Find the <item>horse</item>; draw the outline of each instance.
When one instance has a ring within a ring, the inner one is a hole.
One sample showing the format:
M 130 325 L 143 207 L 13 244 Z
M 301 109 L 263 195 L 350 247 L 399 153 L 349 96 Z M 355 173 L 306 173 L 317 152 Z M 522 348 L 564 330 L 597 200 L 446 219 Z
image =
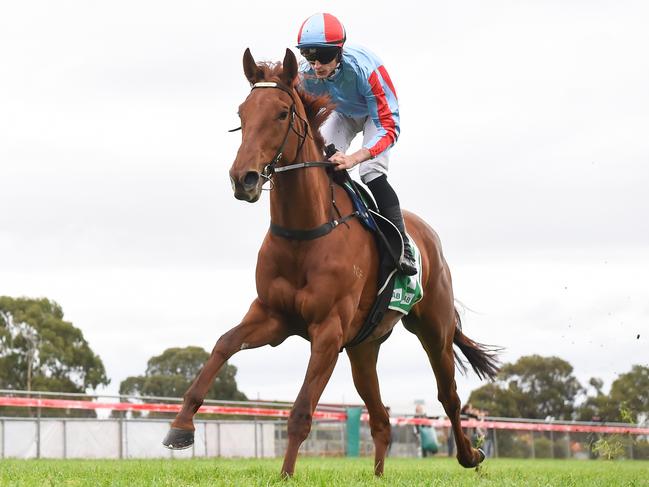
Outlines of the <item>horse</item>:
M 406 227 L 420 250 L 424 298 L 406 315 L 389 310 L 371 334 L 359 344 L 346 346 L 356 336 L 377 294 L 378 251 L 373 236 L 354 216 L 351 200 L 341 187 L 331 183 L 331 163 L 323 161 L 324 140 L 317 130 L 334 108 L 327 97 L 312 96 L 299 88 L 297 59 L 288 48 L 282 63 L 257 63 L 247 48 L 243 57 L 244 74 L 253 89 L 238 109 L 243 140 L 229 172 L 235 198 L 252 203 L 259 200 L 264 184 L 270 183 L 270 226 L 259 251 L 256 270 L 257 295 L 241 322 L 218 339 L 208 360 L 183 397 L 183 403 L 163 443 L 174 450 L 193 445 L 193 420 L 220 368 L 237 352 L 267 345 L 278 346 L 289 336 L 298 335 L 310 342 L 310 356 L 303 384 L 293 405 L 287 422 L 288 444 L 281 471 L 282 476 L 293 476 L 299 447 L 310 433 L 313 413 L 336 364 L 339 353 L 344 349 L 350 360 L 354 384 L 369 413 L 369 423 L 375 448 L 374 474 L 381 477 L 391 436 L 389 414 L 381 399 L 376 367 L 380 346 L 399 321 L 418 338 L 428 357 L 436 378 L 438 398 L 451 421 L 457 447 L 457 459 L 463 467 L 475 467 L 485 459 L 482 451 L 473 447 L 461 429 L 459 400 L 454 376 L 456 359 L 462 370 L 466 368 L 453 346 L 460 348 L 479 378 L 494 378 L 498 370 L 496 350 L 467 338 L 462 331 L 460 317 L 455 307 L 450 271 L 442 252 L 440 240 L 434 230 L 415 214 L 404 211 Z M 307 233 L 311 238 L 292 238 Z

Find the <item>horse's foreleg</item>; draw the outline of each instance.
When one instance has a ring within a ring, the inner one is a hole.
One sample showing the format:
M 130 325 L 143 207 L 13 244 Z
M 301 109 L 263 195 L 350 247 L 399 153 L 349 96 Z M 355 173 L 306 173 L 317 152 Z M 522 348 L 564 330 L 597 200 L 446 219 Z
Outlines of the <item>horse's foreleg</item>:
M 375 451 L 374 472 L 376 476 L 383 476 L 385 459 L 391 438 L 391 429 L 388 412 L 381 400 L 376 366 L 380 344 L 377 340 L 373 342 L 364 343 L 347 350 L 351 365 L 354 384 L 360 396 L 363 400 L 369 412 L 371 434 L 375 445 Z
M 287 338 L 289 334 L 288 329 L 278 316 L 271 313 L 256 299 L 241 323 L 220 337 L 213 349 L 211 355 L 185 394 L 182 408 L 172 423 L 170 432 L 162 443 L 166 446 L 173 449 L 181 449 L 189 447 L 193 442 L 193 417 L 201 406 L 206 395 L 220 369 L 227 360 L 238 351 L 251 348 L 255 348 L 270 344 L 277 345 Z
M 293 475 L 299 447 L 307 437 L 311 429 L 312 421 L 312 416 L 322 393 L 334 369 L 342 343 L 342 332 L 340 320 L 336 318 L 319 324 L 310 326 L 309 331 L 311 346 L 311 354 L 304 381 L 301 389 L 291 411 L 288 421 L 288 445 L 281 472 L 284 477 Z

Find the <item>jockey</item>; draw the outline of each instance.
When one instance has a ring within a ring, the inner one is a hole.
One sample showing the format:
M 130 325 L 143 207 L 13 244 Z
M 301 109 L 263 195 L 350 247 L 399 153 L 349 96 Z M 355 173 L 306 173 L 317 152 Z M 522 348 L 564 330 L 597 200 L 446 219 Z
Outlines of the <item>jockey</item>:
M 380 213 L 397 227 L 404 241 L 404 252 L 399 261 L 400 272 L 413 276 L 417 271 L 413 251 L 405 231 L 405 227 L 398 197 L 387 179 L 387 174 L 390 148 L 395 144 L 400 131 L 397 95 L 388 73 L 378 57 L 363 47 L 345 45 L 346 33 L 342 23 L 333 15 L 326 13 L 317 13 L 305 20 L 299 31 L 297 48 L 305 59 L 300 65 L 300 84 L 305 91 L 318 95 L 328 94 L 337 107 L 319 130 L 327 144 L 334 144 L 338 151 L 328 160 L 337 164 L 336 170 L 350 169 L 359 164 L 360 178 L 370 189 L 377 203 Z M 363 147 L 350 155 L 345 153 L 356 135 L 363 132 Z

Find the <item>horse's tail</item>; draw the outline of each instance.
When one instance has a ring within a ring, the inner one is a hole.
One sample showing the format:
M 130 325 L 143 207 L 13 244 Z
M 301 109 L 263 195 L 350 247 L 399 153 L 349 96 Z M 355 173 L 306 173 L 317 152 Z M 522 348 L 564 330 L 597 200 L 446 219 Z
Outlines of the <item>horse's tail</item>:
M 500 368 L 500 363 L 498 359 L 498 354 L 503 348 L 478 343 L 472 340 L 463 334 L 460 316 L 456 308 L 455 312 L 456 320 L 456 327 L 453 342 L 460 349 L 479 378 L 494 380 Z M 466 373 L 467 369 L 466 365 L 455 349 L 454 352 L 456 363 L 463 373 Z

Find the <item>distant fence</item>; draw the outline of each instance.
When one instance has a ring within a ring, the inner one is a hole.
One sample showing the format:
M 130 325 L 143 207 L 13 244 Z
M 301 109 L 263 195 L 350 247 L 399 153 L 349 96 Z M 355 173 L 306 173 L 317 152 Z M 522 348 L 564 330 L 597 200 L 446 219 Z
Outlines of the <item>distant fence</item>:
M 196 429 L 194 446 L 186 451 L 172 452 L 162 447 L 161 441 L 168 429 L 170 420 L 180 407 L 178 398 L 104 396 L 104 402 L 85 395 L 45 393 L 0 390 L 0 416 L 10 411 L 24 411 L 23 417 L 0 417 L 0 458 L 84 458 L 223 457 L 271 457 L 282 455 L 286 446 L 286 419 L 290 412 L 290 403 L 206 401 L 195 421 Z M 485 420 L 465 419 L 462 424 L 474 442 L 479 442 L 489 456 L 532 458 L 591 458 L 603 453 L 594 446 L 616 450 L 616 455 L 631 459 L 649 459 L 649 429 L 633 425 L 572 422 L 543 422 L 520 419 L 486 418 Z M 338 405 L 324 405 L 314 413 L 314 424 L 310 435 L 301 448 L 301 454 L 319 456 L 343 456 L 348 448 L 345 408 Z M 454 445 L 447 418 L 396 417 L 391 419 L 393 430 L 390 454 L 394 456 L 421 456 L 417 428 L 431 428 L 436 441 L 439 455 L 453 455 Z M 361 455 L 373 455 L 373 444 L 367 423 L 368 415 L 363 413 L 359 449 Z M 73 411 L 101 411 L 114 417 L 102 419 L 65 417 Z M 131 400 L 137 402 L 110 402 L 105 399 Z M 150 415 L 146 418 L 132 416 L 139 414 Z M 52 418 L 52 413 L 62 417 Z
M 274 457 L 282 454 L 286 446 L 286 419 L 290 413 L 291 403 L 255 401 L 216 401 L 206 400 L 194 422 L 195 428 L 195 444 L 187 450 L 171 451 L 162 446 L 162 440 L 166 434 L 171 420 L 180 409 L 181 398 L 126 396 L 93 396 L 81 394 L 0 390 L 0 458 L 179 458 L 202 457 Z M 314 425 L 311 435 L 301 448 L 302 454 L 342 456 L 346 450 L 345 411 L 343 407 L 322 405 L 314 414 Z M 94 417 L 69 417 L 83 412 Z M 97 412 L 104 418 L 95 418 Z
M 161 443 L 169 428 L 169 420 L 100 419 L 48 418 L 39 420 L 22 418 L 0 418 L 0 458 L 106 458 L 110 459 L 145 458 L 230 457 L 275 457 L 275 426 L 272 422 L 232 421 L 195 421 L 195 443 L 192 448 L 180 451 L 172 451 L 163 447 Z

